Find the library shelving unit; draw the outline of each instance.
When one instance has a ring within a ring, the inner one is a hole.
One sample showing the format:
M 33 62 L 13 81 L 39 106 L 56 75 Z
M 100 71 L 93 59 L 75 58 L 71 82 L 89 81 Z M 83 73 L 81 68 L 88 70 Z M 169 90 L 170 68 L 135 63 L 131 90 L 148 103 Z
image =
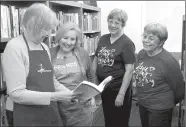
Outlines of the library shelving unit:
M 185 15 L 183 15 L 182 28 L 182 47 L 181 52 L 182 50 L 181 55 L 181 68 L 185 83 L 186 83 L 186 40 L 185 31 L 186 33 L 185 28 L 185 22 L 186 24 L 185 19 Z M 178 127 L 183 127 L 181 126 L 185 127 L 186 121 L 185 111 L 186 107 L 186 102 L 185 104 L 186 100 L 186 92 L 185 95 L 185 99 L 180 103 L 179 108 L 179 114 L 178 123 Z M 186 87 L 185 88 L 186 90 Z
M 181 65 L 181 70 L 182 70 L 185 82 L 186 85 L 186 38 L 185 33 L 186 35 L 185 26 L 186 22 L 185 21 L 185 15 L 183 15 L 182 30 L 182 50 Z M 182 106 L 181 104 L 180 117 L 179 126 L 186 126 L 186 118 L 185 114 L 186 106 L 186 93 L 185 94 L 185 101 L 184 99 Z M 186 87 L 185 86 L 185 90 L 186 92 Z
M 100 25 L 101 19 L 101 9 L 98 7 L 93 6 L 85 4 L 81 2 L 75 1 L 0 1 L 1 11 L 1 22 L 0 55 L 0 59 L 2 56 L 2 54 L 6 45 L 12 38 L 17 36 L 22 33 L 21 24 L 20 20 L 26 9 L 28 7 L 32 4 L 38 2 L 43 3 L 51 8 L 56 14 L 56 15 L 60 22 L 62 24 L 68 21 L 71 21 L 75 23 L 79 26 L 82 31 L 82 35 L 81 42 L 80 46 L 84 47 L 87 51 L 88 52 L 90 57 L 93 58 L 97 45 L 99 38 L 101 35 L 101 29 Z M 3 77 L 1 65 L 1 60 L 0 62 L 0 71 L 1 99 L 2 101 L 5 97 L 6 92 L 5 82 L 3 81 Z M 57 26 L 57 27 L 50 37 L 45 39 L 45 42 L 50 48 L 57 45 L 55 42 L 55 33 L 59 26 Z M 1 124 L 2 126 L 6 124 L 6 120 L 2 112 L 1 115 Z M 4 102 L 1 102 L 1 111 L 4 111 L 4 105 L 5 107 Z

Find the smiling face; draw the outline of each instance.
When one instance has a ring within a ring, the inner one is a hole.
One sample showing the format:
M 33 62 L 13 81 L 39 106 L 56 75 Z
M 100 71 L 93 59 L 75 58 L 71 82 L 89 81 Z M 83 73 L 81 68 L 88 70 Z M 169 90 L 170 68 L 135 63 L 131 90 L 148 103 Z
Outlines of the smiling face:
M 71 52 L 71 51 L 74 47 L 76 45 L 77 39 L 76 31 L 74 30 L 68 30 L 70 31 L 66 32 L 59 42 L 60 48 L 64 51 L 62 52 L 67 52 L 65 53 L 70 52 Z
M 142 36 L 142 41 L 144 50 L 148 52 L 152 52 L 161 47 L 161 42 L 159 38 L 151 33 L 144 33 Z
M 122 31 L 123 27 L 122 26 L 122 22 L 117 19 L 119 18 L 114 17 L 113 19 L 109 19 L 108 22 L 108 30 L 109 30 L 111 34 L 116 35 L 120 34 Z

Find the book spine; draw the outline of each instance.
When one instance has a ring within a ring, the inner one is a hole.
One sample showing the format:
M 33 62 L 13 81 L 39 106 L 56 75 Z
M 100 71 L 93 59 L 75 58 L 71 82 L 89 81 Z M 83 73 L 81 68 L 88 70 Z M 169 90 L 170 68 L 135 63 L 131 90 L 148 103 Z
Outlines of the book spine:
M 9 37 L 8 28 L 8 7 L 3 5 L 1 5 L 1 38 L 8 38 Z

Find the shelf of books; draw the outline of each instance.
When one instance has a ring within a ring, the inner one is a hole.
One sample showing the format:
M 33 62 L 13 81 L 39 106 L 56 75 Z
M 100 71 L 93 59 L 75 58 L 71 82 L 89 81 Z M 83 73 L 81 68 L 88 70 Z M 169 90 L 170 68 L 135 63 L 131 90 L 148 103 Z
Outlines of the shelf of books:
M 62 24 L 68 21 L 71 21 L 77 24 L 82 30 L 82 41 L 81 46 L 85 48 L 88 52 L 91 57 L 94 53 L 97 46 L 98 40 L 101 34 L 100 25 L 101 17 L 100 12 L 101 14 L 101 9 L 98 7 L 96 7 L 73 1 L 39 1 L 43 3 L 44 3 L 50 7 L 55 13 L 56 11 L 56 15 L 60 22 Z M 17 36 L 22 33 L 21 22 L 20 22 L 26 8 L 36 1 L 31 1 L 27 2 L 23 1 L 19 2 L 20 1 L 2 1 L 1 4 L 1 43 L 6 43 L 12 38 Z M 48 46 L 52 47 L 57 45 L 55 41 L 55 30 L 53 34 L 48 40 L 45 41 Z M 55 29 L 57 30 L 59 26 Z
M 21 34 L 22 34 L 21 19 L 27 7 L 36 2 L 40 2 L 45 4 L 51 8 L 55 13 L 61 24 L 60 25 L 68 21 L 71 21 L 75 23 L 79 26 L 82 31 L 82 35 L 81 46 L 85 48 L 89 54 L 90 56 L 94 56 L 97 46 L 99 38 L 101 35 L 100 25 L 101 19 L 101 9 L 98 7 L 87 5 L 82 2 L 84 1 L 2 1 L 0 2 L 1 10 L 1 25 L 0 46 L 0 59 L 5 47 L 7 43 L 13 38 Z M 57 26 L 50 37 L 44 40 L 44 41 L 50 48 L 55 46 L 58 45 L 55 40 L 55 33 L 59 26 Z M 4 89 L 2 81 L 2 71 L 0 71 L 0 81 L 1 89 Z M 0 62 L 0 66 L 1 68 L 1 64 Z

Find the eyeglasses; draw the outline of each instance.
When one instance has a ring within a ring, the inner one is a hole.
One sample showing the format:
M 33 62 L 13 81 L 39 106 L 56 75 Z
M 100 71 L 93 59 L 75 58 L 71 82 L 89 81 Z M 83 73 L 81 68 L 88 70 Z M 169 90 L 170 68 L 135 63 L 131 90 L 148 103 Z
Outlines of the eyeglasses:
M 148 36 L 147 34 L 142 34 L 142 39 L 147 39 L 149 41 L 153 41 L 159 39 L 157 36 L 153 36 L 153 35 Z
M 119 21 L 115 21 L 111 19 L 109 19 L 108 22 L 109 25 L 120 26 L 122 23 Z
M 41 31 L 44 33 L 42 34 L 49 35 L 52 33 L 53 29 L 45 29 Z

